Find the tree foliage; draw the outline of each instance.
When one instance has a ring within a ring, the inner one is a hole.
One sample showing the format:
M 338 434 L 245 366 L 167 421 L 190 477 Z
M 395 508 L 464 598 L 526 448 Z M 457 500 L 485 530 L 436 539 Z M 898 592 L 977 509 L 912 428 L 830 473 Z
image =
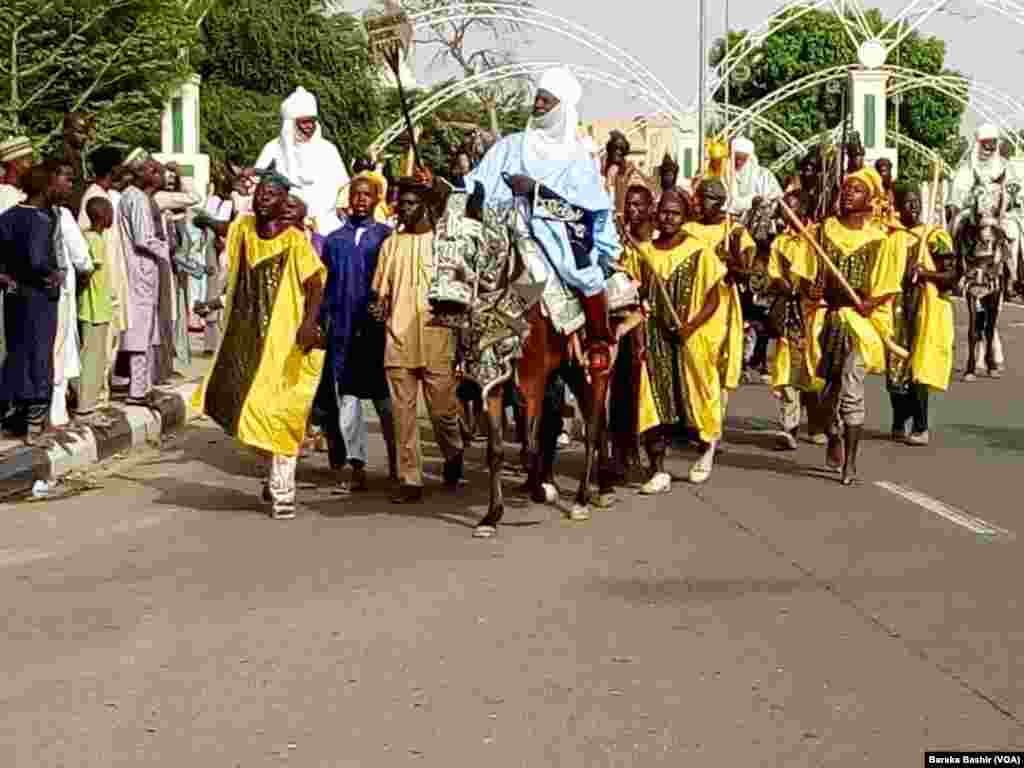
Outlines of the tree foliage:
M 373 136 L 384 127 L 387 116 L 381 80 L 369 55 L 361 22 L 347 13 L 327 16 L 314 10 L 307 0 L 219 0 L 203 22 L 202 46 L 195 62 L 204 82 L 202 90 L 202 140 L 204 149 L 217 159 L 229 158 L 252 164 L 265 143 L 279 133 L 281 101 L 299 85 L 316 94 L 324 136 L 338 145 L 347 163 L 362 153 Z
M 95 113 L 98 144 L 116 137 L 127 143 L 158 136 L 161 110 L 168 95 L 188 75 L 188 60 L 180 54 L 196 42 L 196 21 L 205 4 L 178 0 L 5 0 L 0 6 L 0 136 L 22 131 L 48 150 L 57 142 L 64 111 L 82 110 Z
M 746 60 L 750 67 L 742 67 L 748 77 L 730 79 L 730 103 L 747 108 L 772 92 L 797 79 L 836 65 L 856 62 L 856 48 L 835 13 L 812 10 L 770 37 Z M 964 107 L 954 99 L 930 89 L 921 88 L 904 93 L 900 107 L 898 130 L 903 134 L 941 153 L 948 162 L 956 163 L 959 129 Z M 838 88 L 823 85 L 795 96 L 766 112 L 764 116 L 803 141 L 841 123 L 844 85 Z M 922 36 L 915 32 L 909 35 L 890 56 L 888 63 L 919 71 L 923 74 L 957 74 L 944 69 L 945 42 L 939 38 Z M 763 132 L 753 131 L 752 136 L 763 164 L 769 164 L 788 150 L 781 141 Z M 900 176 L 905 179 L 927 178 L 927 161 L 900 149 Z M 876 9 L 866 12 L 868 26 L 874 32 L 880 32 L 887 22 Z M 741 44 L 747 32 L 730 32 L 728 44 L 730 50 Z M 717 65 L 725 53 L 725 45 L 716 47 L 712 65 Z M 896 127 L 894 103 L 890 98 L 888 109 L 891 127 Z M 724 101 L 724 90 L 714 94 L 717 101 Z

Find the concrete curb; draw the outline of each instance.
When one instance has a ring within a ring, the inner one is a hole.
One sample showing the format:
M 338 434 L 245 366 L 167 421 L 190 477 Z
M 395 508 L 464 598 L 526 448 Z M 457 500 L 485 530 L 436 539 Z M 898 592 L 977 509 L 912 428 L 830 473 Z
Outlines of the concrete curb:
M 0 498 L 29 492 L 37 480 L 54 481 L 76 470 L 81 470 L 119 454 L 135 450 L 150 444 L 158 444 L 160 437 L 181 427 L 198 415 L 190 407 L 190 401 L 199 382 L 191 382 L 172 390 L 161 390 L 156 394 L 154 408 L 114 404 L 103 412 L 113 422 L 107 427 L 71 427 L 61 430 L 56 437 L 56 444 L 49 449 L 20 446 L 9 449 L 0 455 Z

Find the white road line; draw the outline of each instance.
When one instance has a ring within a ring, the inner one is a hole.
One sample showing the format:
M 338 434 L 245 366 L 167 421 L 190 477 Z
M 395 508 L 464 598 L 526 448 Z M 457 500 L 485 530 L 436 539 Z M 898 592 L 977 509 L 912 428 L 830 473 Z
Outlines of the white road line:
M 955 508 L 920 492 L 886 481 L 876 481 L 876 485 L 950 521 L 980 535 L 1014 537 L 1012 532 Z

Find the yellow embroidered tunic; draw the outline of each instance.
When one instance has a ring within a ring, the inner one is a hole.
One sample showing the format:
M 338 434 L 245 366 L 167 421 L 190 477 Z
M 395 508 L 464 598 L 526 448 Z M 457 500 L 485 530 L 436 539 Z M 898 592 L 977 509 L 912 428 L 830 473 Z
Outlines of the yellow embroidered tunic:
M 894 321 L 896 340 L 912 353 L 907 361 L 896 360 L 890 355 L 888 373 L 890 389 L 902 389 L 910 381 L 924 384 L 936 390 L 946 391 L 951 377 L 954 351 L 954 312 L 952 304 L 932 282 L 925 282 L 906 286 L 904 294 L 895 308 Z M 908 231 L 900 225 L 890 236 L 891 251 L 903 255 L 903 262 L 908 265 L 916 261 L 919 253 L 921 266 L 926 270 L 935 271 L 937 267 L 933 254 L 949 255 L 953 252 L 952 238 L 943 228 L 928 229 L 927 246 L 921 251 L 920 243 L 926 227 L 920 225 Z
M 722 305 L 727 306 L 726 320 L 728 332 L 724 340 L 725 348 L 721 357 L 723 386 L 728 389 L 736 389 L 739 385 L 742 375 L 744 334 L 742 308 L 738 286 L 722 281 L 720 287 Z M 741 250 L 752 264 L 756 244 L 746 228 L 734 222 L 728 231 L 726 222 L 713 225 L 705 225 L 698 222 L 691 222 L 685 226 L 684 231 L 705 241 L 717 254 L 724 264 L 726 257 L 727 233 L 741 228 Z
M 771 364 L 771 386 L 776 388 L 792 386 L 804 391 L 822 391 L 825 382 L 817 375 L 817 367 L 821 357 L 819 336 L 824 324 L 826 307 L 822 301 L 805 297 L 799 301 L 804 325 L 804 349 L 796 348 L 786 335 L 776 340 L 775 351 Z M 785 232 L 775 238 L 769 256 L 768 272 L 770 280 L 787 279 L 794 281 L 798 278 L 812 283 L 818 280 L 818 267 L 816 254 L 800 234 Z
M 256 233 L 255 216 L 237 218 L 228 229 L 227 242 L 229 269 L 225 306 L 226 328 L 212 368 L 193 399 L 193 408 L 205 414 L 245 445 L 278 455 L 297 456 L 303 440 L 324 361 L 323 350 L 301 351 L 295 339 L 305 316 L 305 282 L 314 277 L 324 278 L 325 268 L 304 233 L 290 227 L 272 239 L 261 239 Z
M 670 315 L 649 273 L 653 271 L 662 278 L 676 311 L 682 321 L 689 321 L 699 313 L 711 291 L 718 289 L 726 274 L 725 266 L 712 248 L 699 239 L 691 237 L 672 250 L 660 250 L 650 243 L 644 244 L 641 251 L 645 288 L 653 309 L 647 327 L 648 351 L 638 390 L 638 431 L 642 433 L 661 424 L 670 424 L 684 416 L 699 432 L 701 439 L 707 442 L 720 439 L 722 431 L 722 386 L 719 371 L 719 362 L 728 328 L 727 321 L 728 305 L 722 302 L 713 316 L 688 338 L 682 349 L 665 339 L 661 327 L 671 325 Z
M 847 228 L 836 218 L 825 219 L 818 239 L 827 254 L 852 287 L 865 297 L 874 298 L 901 292 L 901 285 L 906 266 L 905 257 L 892 251 L 890 241 L 870 224 L 859 230 Z M 876 309 L 870 319 L 862 316 L 856 309 L 847 305 L 851 302 L 831 274 L 826 274 L 826 296 L 839 297 L 839 305 L 828 310 L 822 334 L 822 376 L 826 370 L 837 376 L 842 366 L 847 340 L 851 341 L 860 353 L 868 373 L 882 373 L 886 368 L 885 349 L 874 321 L 892 336 L 892 307 L 889 303 Z

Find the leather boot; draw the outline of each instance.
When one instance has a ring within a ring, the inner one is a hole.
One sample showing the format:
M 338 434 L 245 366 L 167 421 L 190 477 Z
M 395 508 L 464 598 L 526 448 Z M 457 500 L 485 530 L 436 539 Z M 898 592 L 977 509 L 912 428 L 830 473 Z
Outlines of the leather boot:
M 586 321 L 587 337 L 586 345 L 589 364 L 592 371 L 599 372 L 608 370 L 611 366 L 610 352 L 609 348 L 613 340 L 610 324 L 607 295 L 604 291 L 593 296 L 581 298 Z
M 845 428 L 845 447 L 846 453 L 841 482 L 845 486 L 850 486 L 857 480 L 857 457 L 862 430 L 861 426 L 847 425 Z

